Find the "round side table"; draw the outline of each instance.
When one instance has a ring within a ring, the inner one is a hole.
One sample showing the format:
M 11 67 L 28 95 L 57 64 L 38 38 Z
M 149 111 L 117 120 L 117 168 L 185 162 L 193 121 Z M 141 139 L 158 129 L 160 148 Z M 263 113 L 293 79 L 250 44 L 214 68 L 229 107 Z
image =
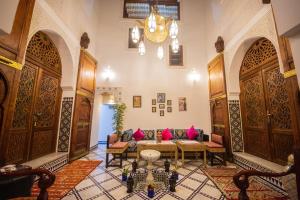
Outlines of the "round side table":
M 140 153 L 141 157 L 148 162 L 147 168 L 148 170 L 148 174 L 146 180 L 146 181 L 148 185 L 153 183 L 154 180 L 152 172 L 153 167 L 152 163 L 159 159 L 161 154 L 159 151 L 153 150 L 142 150 Z

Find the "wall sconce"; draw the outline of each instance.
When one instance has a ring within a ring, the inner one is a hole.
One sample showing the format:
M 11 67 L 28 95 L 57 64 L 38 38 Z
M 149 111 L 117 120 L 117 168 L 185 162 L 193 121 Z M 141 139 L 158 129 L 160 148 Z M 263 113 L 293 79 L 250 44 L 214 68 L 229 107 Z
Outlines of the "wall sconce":
M 190 72 L 188 76 L 189 80 L 193 81 L 194 82 L 199 81 L 201 77 L 200 73 L 197 71 L 196 70 L 194 67 L 191 72 Z
M 102 73 L 102 75 L 103 79 L 107 80 L 111 80 L 114 79 L 115 75 L 116 74 L 112 71 L 110 66 L 107 66 Z

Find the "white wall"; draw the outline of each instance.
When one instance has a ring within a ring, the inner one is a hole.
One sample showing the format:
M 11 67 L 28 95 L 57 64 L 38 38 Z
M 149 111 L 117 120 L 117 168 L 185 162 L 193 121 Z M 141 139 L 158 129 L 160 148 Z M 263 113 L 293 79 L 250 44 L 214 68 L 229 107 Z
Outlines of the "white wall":
M 216 41 L 218 36 L 222 36 L 224 40 L 226 46 L 241 30 L 263 7 L 262 0 L 222 0 L 224 1 L 216 0 L 206 0 L 206 8 L 207 6 L 206 13 L 207 17 L 206 24 L 206 28 L 208 35 L 207 41 L 206 46 L 207 44 L 207 50 L 208 60 L 213 59 L 216 55 L 214 44 Z
M 297 73 L 298 83 L 300 83 L 300 49 L 300 14 L 299 10 L 300 6 L 300 1 L 298 0 L 288 0 L 284 1 L 278 0 L 272 0 L 272 4 L 274 12 L 274 16 L 276 20 L 278 30 L 278 34 L 281 35 L 288 37 L 291 45 L 293 57 L 296 68 Z
M 19 0 L 12 0 L 8 1 L 4 0 L 0 0 L 0 6 L 1 4 L 0 11 L 0 19 L 4 19 L 6 20 L 1 20 L 0 27 L 0 36 L 6 34 L 10 34 L 10 33 L 12 29 L 15 16 L 19 2 Z
M 205 48 L 206 34 L 204 1 L 195 0 L 181 1 L 181 20 L 179 23 L 180 32 L 179 41 L 183 44 L 184 52 L 184 69 L 171 69 L 168 65 L 168 52 L 162 61 L 156 57 L 156 51 L 157 45 L 146 42 L 146 56 L 140 56 L 136 49 L 128 49 L 128 29 L 136 24 L 136 20 L 122 19 L 123 0 L 118 0 L 110 1 L 104 0 L 100 0 L 100 5 L 98 31 L 96 57 L 98 61 L 99 69 L 96 76 L 100 77 L 103 67 L 109 64 L 116 75 L 114 80 L 107 82 L 101 79 L 97 81 L 97 86 L 105 86 L 122 87 L 123 101 L 127 106 L 124 125 L 126 129 L 131 128 L 135 129 L 140 128 L 187 128 L 192 125 L 204 129 L 205 133 L 210 133 L 210 116 L 208 96 L 208 83 Z M 155 98 L 158 92 L 162 92 L 166 93 L 166 99 L 172 100 L 173 113 L 165 112 L 165 117 L 160 117 L 158 112 L 152 114 L 151 107 L 151 100 Z M 187 76 L 192 68 L 196 68 L 200 73 L 202 77 L 201 81 L 193 84 L 187 80 Z M 187 112 L 178 112 L 178 97 L 187 97 Z M 132 99 L 134 95 L 138 95 L 142 96 L 142 108 L 132 108 Z M 164 45 L 165 51 L 168 47 L 168 41 Z M 98 133 L 99 130 L 92 129 Z M 95 107 L 100 106 L 95 103 Z

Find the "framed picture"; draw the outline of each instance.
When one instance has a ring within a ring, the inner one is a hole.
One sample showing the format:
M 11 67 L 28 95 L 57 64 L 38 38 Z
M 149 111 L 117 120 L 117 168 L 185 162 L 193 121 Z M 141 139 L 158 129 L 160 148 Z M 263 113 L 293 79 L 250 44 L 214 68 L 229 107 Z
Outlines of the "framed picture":
M 134 28 L 129 28 L 129 32 L 128 43 L 128 48 L 138 48 L 139 42 L 144 40 L 144 29 L 140 28 L 139 27 L 140 36 L 140 40 L 136 43 L 135 44 L 132 40 L 132 29 Z
M 165 104 L 159 104 L 159 109 L 165 109 Z
M 160 110 L 160 116 L 164 116 L 164 110 Z
M 166 94 L 164 93 L 157 93 L 157 103 L 165 103 L 165 98 Z
M 156 111 L 156 107 L 152 107 L 152 113 L 155 113 Z
M 167 112 L 171 112 L 170 113 L 172 112 L 172 107 L 167 107 Z
M 167 105 L 170 106 L 172 105 L 172 100 L 167 100 Z
M 183 47 L 184 46 L 180 45 L 179 51 L 176 53 L 173 52 L 170 44 L 169 49 L 169 65 L 172 66 L 183 66 Z
M 152 105 L 156 105 L 156 99 L 152 99 Z
M 179 111 L 187 111 L 186 97 L 179 97 Z
M 133 96 L 133 108 L 141 108 L 141 103 L 142 99 L 141 101 L 141 96 Z

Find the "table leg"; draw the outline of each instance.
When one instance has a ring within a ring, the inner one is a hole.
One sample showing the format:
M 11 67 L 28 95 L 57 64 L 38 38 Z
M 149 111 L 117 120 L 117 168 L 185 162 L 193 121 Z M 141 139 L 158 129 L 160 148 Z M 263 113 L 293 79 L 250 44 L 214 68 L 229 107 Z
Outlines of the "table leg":
M 137 161 L 139 161 L 140 157 L 140 152 L 141 151 L 137 150 Z
M 182 167 L 184 164 L 184 151 L 182 149 Z
M 206 169 L 206 150 L 202 151 L 204 152 L 204 166 Z
M 178 150 L 176 148 L 175 153 L 175 167 L 177 167 L 178 154 Z

